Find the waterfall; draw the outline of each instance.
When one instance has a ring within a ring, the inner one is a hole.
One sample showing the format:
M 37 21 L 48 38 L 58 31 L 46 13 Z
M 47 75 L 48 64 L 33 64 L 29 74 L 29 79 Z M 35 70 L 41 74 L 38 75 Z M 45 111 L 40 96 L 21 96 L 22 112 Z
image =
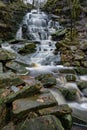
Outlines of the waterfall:
M 44 1 L 40 0 L 38 2 L 38 4 L 36 0 L 35 6 L 38 7 L 34 10 L 31 10 L 31 12 L 27 13 L 24 17 L 19 29 L 16 35 L 16 39 L 26 39 L 40 43 L 38 44 L 37 45 L 37 51 L 33 54 L 30 55 L 30 59 L 29 60 L 27 56 L 25 57 L 27 60 L 32 66 L 32 64 L 35 66 L 25 68 L 30 71 L 30 76 L 34 76 L 33 77 L 37 76 L 41 74 L 45 74 L 49 73 L 55 75 L 56 79 L 58 83 L 58 85 L 60 85 L 62 81 L 63 88 L 64 87 L 68 89 L 73 88 L 77 90 L 77 98 L 79 98 L 75 101 L 70 102 L 66 101 L 61 93 L 53 89 L 50 90 L 50 91 L 53 95 L 59 104 L 69 104 L 69 105 L 73 110 L 73 115 L 74 115 L 79 118 L 81 117 L 81 118 L 87 122 L 87 114 L 85 116 L 85 113 L 87 113 L 87 102 L 87 98 L 81 97 L 83 96 L 77 85 L 74 83 L 67 83 L 67 80 L 66 82 L 65 77 L 61 77 L 60 74 L 58 78 L 58 73 L 54 73 L 54 71 L 58 69 L 57 63 L 60 61 L 60 52 L 56 55 L 54 55 L 54 50 L 56 49 L 55 44 L 56 42 L 52 40 L 51 35 L 51 34 L 56 32 L 57 30 L 61 28 L 61 27 L 58 22 L 53 21 L 50 16 L 43 12 L 39 9 L 40 5 L 41 4 L 39 3 Z M 86 80 L 87 76 L 82 77 L 81 75 L 80 79 L 85 80 Z M 26 0 L 26 3 L 30 2 L 32 5 L 32 0 Z M 62 66 L 61 66 L 62 68 L 64 67 Z M 64 74 L 63 76 L 65 76 Z M 22 59 L 23 60 L 23 57 Z

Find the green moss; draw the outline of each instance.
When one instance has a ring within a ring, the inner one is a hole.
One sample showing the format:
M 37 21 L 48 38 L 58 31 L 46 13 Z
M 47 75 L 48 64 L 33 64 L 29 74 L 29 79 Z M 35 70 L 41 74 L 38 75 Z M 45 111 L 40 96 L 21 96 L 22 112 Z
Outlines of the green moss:
M 33 43 L 29 43 L 31 44 L 26 44 L 24 47 L 19 50 L 19 53 L 23 55 L 29 54 L 35 52 L 36 50 L 36 45 Z

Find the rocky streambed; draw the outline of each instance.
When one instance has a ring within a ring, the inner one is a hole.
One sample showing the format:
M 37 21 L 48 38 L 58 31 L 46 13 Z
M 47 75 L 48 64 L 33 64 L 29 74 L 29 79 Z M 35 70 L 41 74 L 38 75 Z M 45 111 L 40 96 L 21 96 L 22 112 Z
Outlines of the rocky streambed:
M 54 15 L 49 16 L 43 12 L 39 10 L 32 10 L 31 12 L 27 13 L 23 19 L 22 23 L 20 24 L 16 39 L 4 42 L 1 41 L 0 54 L 0 111 L 1 115 L 0 120 L 0 129 L 3 130 L 34 130 L 39 130 L 43 129 L 50 130 L 68 130 L 72 129 L 73 122 L 77 123 L 77 124 L 85 127 L 74 126 L 72 130 L 77 130 L 79 129 L 84 130 L 87 124 L 87 80 L 86 51 L 87 47 L 86 40 L 82 40 L 82 38 L 78 36 L 80 39 L 75 38 L 72 42 L 66 34 L 66 29 L 60 26 L 58 22 L 59 17 Z M 56 21 L 52 19 L 57 19 Z M 56 14 L 55 12 L 52 13 Z

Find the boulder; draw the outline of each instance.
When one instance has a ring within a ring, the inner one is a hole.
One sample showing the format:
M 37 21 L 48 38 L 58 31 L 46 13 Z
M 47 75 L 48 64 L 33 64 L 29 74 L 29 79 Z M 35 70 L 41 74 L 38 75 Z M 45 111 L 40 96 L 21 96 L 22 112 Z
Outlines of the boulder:
M 74 68 L 77 74 L 82 75 L 87 75 L 87 68 L 81 67 L 77 67 L 75 68 Z
M 13 108 L 13 115 L 21 119 L 21 115 L 22 117 L 23 118 L 27 114 L 32 111 L 39 110 L 43 108 L 46 108 L 51 106 L 55 106 L 57 103 L 55 99 L 52 95 L 51 93 L 43 93 L 41 94 L 35 95 L 31 97 L 19 99 L 14 101 L 12 104 Z
M 82 91 L 83 94 L 86 98 L 87 96 L 87 88 L 84 88 Z
M 23 84 L 24 82 L 20 77 L 11 72 L 7 72 L 5 73 L 0 73 L 0 87 L 3 88 L 4 86 L 4 88 L 12 86 L 12 85 L 17 86 Z
M 72 101 L 76 99 L 77 97 L 77 90 L 73 88 L 68 88 L 62 87 L 58 87 L 58 89 L 63 95 L 67 100 L 71 100 Z
M 12 61 L 6 63 L 6 67 L 12 70 L 12 71 L 21 75 L 22 74 L 23 75 L 24 73 L 24 75 L 28 74 L 28 72 L 24 66 L 16 62 Z
M 60 68 L 59 71 L 60 73 L 65 74 L 76 74 L 75 70 L 73 68 L 69 68 L 65 67 L 67 68 Z
M 66 29 L 59 29 L 54 33 L 52 35 L 52 40 L 57 41 L 55 40 L 62 39 L 63 39 L 65 35 L 66 31 Z
M 0 61 L 5 61 L 12 60 L 16 58 L 16 55 L 13 53 L 9 51 L 2 49 L 0 49 Z
M 21 130 L 25 130 L 23 129 L 30 130 L 64 130 L 64 129 L 59 119 L 52 115 L 47 115 L 49 116 L 45 116 L 34 118 L 35 119 L 26 120 L 23 122 L 19 124 L 18 125 L 16 128 L 16 130 L 19 130 L 21 127 Z
M 72 74 L 67 74 L 66 77 L 67 82 L 71 82 L 71 81 L 75 82 L 76 80 L 76 75 Z
M 67 114 L 71 114 L 72 110 L 71 109 L 67 104 L 62 104 L 64 105 L 60 105 L 52 107 L 45 108 L 38 111 L 39 115 L 41 116 L 50 114 L 54 115 L 58 117 L 61 117 Z
M 33 43 L 25 43 L 24 47 L 20 48 L 18 52 L 20 54 L 24 55 L 28 54 L 33 53 L 36 51 L 36 45 Z
M 18 91 L 14 93 L 10 93 L 5 99 L 6 104 L 7 103 L 10 103 L 17 99 L 22 98 L 26 97 L 31 96 L 34 94 L 38 93 L 40 90 L 42 86 L 39 82 L 32 82 L 34 83 L 30 83 L 26 86 L 25 86 Z M 22 99 L 20 99 L 20 100 L 21 100 Z
M 78 81 L 77 84 L 79 89 L 82 90 L 86 88 L 87 88 L 87 81 Z
M 44 87 L 51 87 L 55 85 L 56 85 L 57 81 L 56 83 L 56 78 L 51 74 L 41 74 L 43 75 L 39 75 L 39 76 L 35 78 L 40 81 L 42 82 L 40 83 L 42 83 Z
M 65 130 L 71 130 L 72 126 L 72 116 L 69 114 L 67 114 L 59 118 L 60 119 L 63 126 Z

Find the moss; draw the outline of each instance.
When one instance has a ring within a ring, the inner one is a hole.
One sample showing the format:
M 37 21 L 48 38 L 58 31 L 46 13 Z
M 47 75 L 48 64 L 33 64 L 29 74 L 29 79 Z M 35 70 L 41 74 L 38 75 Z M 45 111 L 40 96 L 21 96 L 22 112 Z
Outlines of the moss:
M 19 25 L 22 20 L 24 15 L 25 15 L 28 9 L 29 10 L 33 7 L 29 6 L 26 6 L 25 3 L 24 5 L 22 1 L 19 0 L 11 3 L 8 3 L 8 5 L 4 4 L 2 2 L 1 1 L 0 3 L 2 3 L 2 4 L 0 5 L 4 5 L 2 9 L 2 6 L 0 6 L 0 38 L 3 40 L 7 40 L 11 39 L 15 37 L 15 33 L 16 33 L 19 27 Z
M 19 53 L 23 55 L 29 54 L 35 52 L 36 50 L 36 45 L 33 43 L 29 43 L 31 44 L 26 44 L 24 47 L 19 50 Z

